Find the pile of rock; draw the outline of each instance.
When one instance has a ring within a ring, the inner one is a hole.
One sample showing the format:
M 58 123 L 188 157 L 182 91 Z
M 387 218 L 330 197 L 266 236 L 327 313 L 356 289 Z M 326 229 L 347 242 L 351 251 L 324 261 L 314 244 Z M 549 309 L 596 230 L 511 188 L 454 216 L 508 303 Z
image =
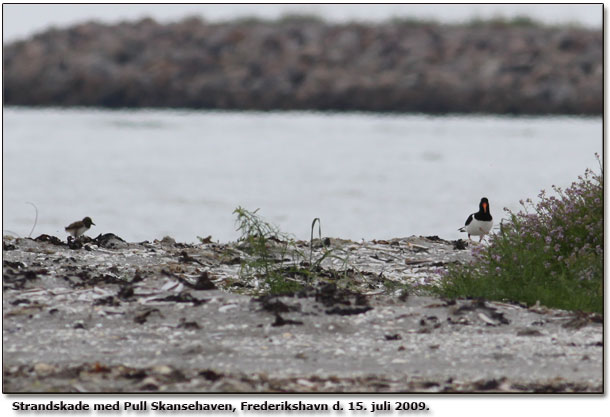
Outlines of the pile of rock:
M 169 24 L 160 24 L 150 19 L 109 25 L 90 22 L 63 29 L 52 29 L 29 39 L 4 45 L 4 101 L 10 105 L 136 107 L 179 107 L 183 108 L 281 110 L 293 109 L 385 111 L 441 113 L 448 112 L 472 112 L 526 114 L 601 114 L 603 102 L 602 75 L 603 38 L 601 30 L 502 23 L 482 23 L 474 25 L 442 25 L 433 23 L 398 20 L 377 24 L 330 24 L 315 18 L 299 17 L 274 21 L 244 20 L 212 24 L 195 18 Z

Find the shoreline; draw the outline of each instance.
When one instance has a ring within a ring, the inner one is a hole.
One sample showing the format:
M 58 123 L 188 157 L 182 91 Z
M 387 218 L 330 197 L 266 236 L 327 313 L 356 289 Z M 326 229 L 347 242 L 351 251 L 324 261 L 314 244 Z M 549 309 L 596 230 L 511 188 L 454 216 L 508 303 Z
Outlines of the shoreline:
M 265 282 L 239 273 L 247 252 L 239 243 L 182 244 L 168 238 L 152 242 L 128 243 L 109 233 L 71 248 L 58 238 L 3 238 L 4 392 L 248 392 L 602 392 L 603 326 L 596 315 L 508 303 L 477 300 L 447 300 L 418 294 L 417 285 L 433 283 L 451 262 L 468 262 L 470 250 L 434 236 L 358 242 L 332 238 L 314 242 L 314 258 L 327 246 L 349 254 L 347 273 L 343 274 L 346 264 L 329 256 L 321 262 L 317 280 L 295 292 L 275 295 L 261 292 Z M 310 242 L 296 242 L 306 252 Z

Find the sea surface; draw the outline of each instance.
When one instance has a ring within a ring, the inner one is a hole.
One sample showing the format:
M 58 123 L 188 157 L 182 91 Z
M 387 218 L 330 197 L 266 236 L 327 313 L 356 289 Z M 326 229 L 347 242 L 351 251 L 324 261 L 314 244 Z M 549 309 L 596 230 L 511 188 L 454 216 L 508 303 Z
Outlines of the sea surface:
M 488 199 L 496 222 L 506 215 L 502 208 L 519 209 L 519 199 L 536 198 L 540 190 L 556 185 L 566 187 L 588 168 L 600 170 L 594 152 L 602 153 L 602 118 L 391 115 L 363 113 L 273 112 L 232 112 L 149 110 L 126 111 L 5 108 L 3 132 L 3 233 L 28 237 L 34 224 L 37 210 L 38 218 L 32 237 L 45 233 L 65 238 L 64 226 L 89 215 L 96 224 L 87 234 L 91 236 L 111 232 L 129 241 L 155 240 L 167 235 L 184 242 L 196 242 L 199 235 L 224 242 L 238 239 L 233 211 L 238 206 L 258 211 L 263 217 L 299 239 L 308 239 L 313 218 L 320 217 L 323 236 L 368 240 L 419 235 L 454 239 L 465 236 L 457 231 L 484 195 Z

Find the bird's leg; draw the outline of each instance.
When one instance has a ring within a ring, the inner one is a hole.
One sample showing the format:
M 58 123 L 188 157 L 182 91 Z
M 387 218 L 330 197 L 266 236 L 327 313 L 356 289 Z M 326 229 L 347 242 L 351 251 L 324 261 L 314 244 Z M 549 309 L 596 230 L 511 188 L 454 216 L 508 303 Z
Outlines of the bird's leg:
M 468 234 L 468 238 L 471 243 L 472 241 L 471 236 L 472 235 Z
M 479 242 L 480 243 L 481 243 L 485 235 L 481 235 Z

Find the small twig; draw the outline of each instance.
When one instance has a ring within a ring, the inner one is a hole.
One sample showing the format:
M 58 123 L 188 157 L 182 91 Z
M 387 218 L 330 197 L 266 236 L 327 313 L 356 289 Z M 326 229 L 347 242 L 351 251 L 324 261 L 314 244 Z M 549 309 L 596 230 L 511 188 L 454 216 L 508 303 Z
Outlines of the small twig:
M 26 202 L 26 204 L 29 204 L 33 206 L 35 210 L 35 220 L 31 230 L 28 236 L 30 238 L 37 224 L 38 214 L 38 210 L 35 204 L 34 204 L 30 202 Z
M 310 249 L 310 257 L 309 262 L 310 268 L 312 264 L 313 252 L 313 237 L 316 220 L 318 222 L 318 226 L 319 238 L 321 242 L 321 222 L 319 218 L 314 218 L 314 219 L 311 226 Z

